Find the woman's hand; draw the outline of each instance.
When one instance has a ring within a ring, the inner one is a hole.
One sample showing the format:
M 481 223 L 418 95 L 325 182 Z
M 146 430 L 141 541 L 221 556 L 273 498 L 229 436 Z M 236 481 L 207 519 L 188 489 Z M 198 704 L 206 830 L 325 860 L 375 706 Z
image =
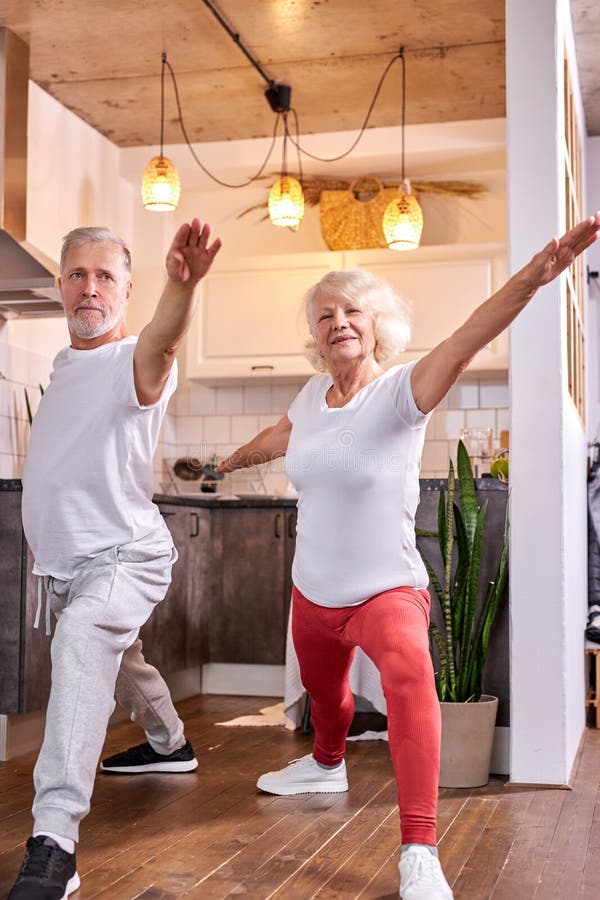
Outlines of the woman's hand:
M 211 246 L 207 246 L 210 235 L 210 227 L 206 222 L 203 226 L 197 217 L 190 223 L 183 224 L 177 231 L 166 257 L 166 269 L 170 280 L 177 283 L 196 283 L 207 274 L 222 244 L 221 238 L 217 238 Z
M 529 263 L 518 274 L 523 278 L 524 286 L 532 295 L 540 287 L 548 283 L 554 279 L 572 264 L 576 257 L 588 247 L 597 239 L 600 228 L 600 211 L 594 216 L 584 220 L 560 238 L 553 237 L 545 247 L 533 257 Z

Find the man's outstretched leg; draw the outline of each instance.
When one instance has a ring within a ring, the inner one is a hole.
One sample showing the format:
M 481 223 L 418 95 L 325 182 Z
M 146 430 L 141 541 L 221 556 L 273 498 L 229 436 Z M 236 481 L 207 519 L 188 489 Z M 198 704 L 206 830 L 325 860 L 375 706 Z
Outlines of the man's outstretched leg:
M 89 811 L 91 793 L 109 718 L 115 706 L 115 685 L 123 654 L 136 639 L 139 629 L 166 593 L 176 552 L 161 533 L 157 540 L 149 539 L 109 550 L 94 559 L 70 583 L 49 579 L 48 586 L 58 620 L 52 644 L 52 684 L 47 714 L 44 740 L 34 772 L 36 794 L 33 806 L 35 825 L 17 881 L 9 896 L 10 900 L 59 900 L 76 890 L 79 883 L 75 861 L 75 843 L 78 839 L 80 821 Z
M 198 765 L 191 743 L 185 739 L 183 724 L 174 707 L 167 685 L 157 669 L 145 661 L 142 651 L 142 643 L 139 638 L 124 652 L 116 684 L 115 695 L 117 703 L 130 714 L 131 720 L 141 725 L 146 734 L 147 742 L 137 745 L 103 760 L 100 768 L 105 773 L 134 774 L 153 772 L 166 773 L 192 772 Z

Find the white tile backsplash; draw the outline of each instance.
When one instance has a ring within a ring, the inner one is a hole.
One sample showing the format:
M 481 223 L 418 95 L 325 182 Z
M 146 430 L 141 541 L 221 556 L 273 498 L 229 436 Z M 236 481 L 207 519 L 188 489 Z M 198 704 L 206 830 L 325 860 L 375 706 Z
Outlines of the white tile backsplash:
M 479 407 L 479 382 L 465 381 L 459 380 L 451 389 L 448 395 L 448 408 L 453 409 L 461 408 L 466 409 Z
M 283 414 L 286 413 L 293 400 L 302 388 L 303 383 L 299 384 L 272 385 L 272 399 L 270 412 Z
M 216 389 L 216 411 L 217 415 L 233 415 L 243 413 L 243 389 L 237 387 L 221 386 Z
M 208 443 L 222 444 L 231 442 L 230 434 L 231 430 L 230 424 L 231 420 L 230 416 L 221 415 L 217 416 L 208 416 L 204 417 L 204 441 Z
M 204 438 L 204 429 L 205 423 L 209 421 L 209 417 L 195 416 L 188 416 L 186 417 L 177 417 L 175 427 L 173 433 L 173 438 L 177 443 L 186 444 L 199 444 L 203 442 Z
M 494 409 L 466 409 L 466 428 L 491 428 L 495 433 L 496 429 L 496 417 Z
M 220 457 L 228 455 L 260 431 L 275 424 L 287 410 L 304 383 L 279 384 L 209 387 L 189 381 L 177 389 L 184 396 L 177 404 L 177 416 L 170 416 L 163 430 L 163 443 L 158 454 L 172 457 L 189 453 L 207 458 L 214 454 Z M 495 376 L 480 377 L 469 374 L 463 376 L 436 410 L 428 426 L 422 460 L 421 477 L 447 477 L 449 458 L 455 459 L 457 442 L 463 427 L 491 427 L 494 431 L 495 446 L 499 446 L 499 432 L 508 428 L 508 387 L 506 373 Z M 285 483 L 282 459 L 262 468 L 267 490 L 284 489 Z M 250 482 L 256 481 L 256 471 L 237 474 L 229 481 L 250 490 Z M 160 464 L 155 464 L 155 471 L 160 471 Z
M 244 415 L 240 416 L 231 416 L 231 440 L 235 443 L 243 444 L 252 439 L 258 432 L 258 415 Z
M 272 414 L 268 415 L 258 415 L 258 430 L 261 431 L 276 424 L 280 420 L 281 416 L 278 414 Z
M 447 475 L 450 456 L 449 449 L 449 441 L 426 440 L 423 450 L 421 465 L 421 472 L 442 471 Z
M 460 430 L 465 427 L 465 411 L 461 409 L 457 410 L 438 410 L 433 415 L 428 427 L 426 440 L 431 439 L 438 439 L 449 440 L 455 438 L 460 434 Z
M 0 453 L 0 478 L 9 479 L 20 477 L 22 462 L 22 458 L 12 455 L 14 454 Z
M 502 407 L 507 407 L 509 402 L 508 393 L 508 383 L 500 384 L 496 383 L 492 384 L 483 382 L 480 384 L 479 393 L 480 407 L 485 408 L 491 407 L 495 408 Z
M 510 426 L 510 410 L 507 408 L 503 409 L 496 409 L 497 433 L 499 437 L 501 431 L 505 430 L 509 430 Z
M 188 414 L 196 416 L 201 415 L 214 415 L 216 412 L 216 389 L 199 384 L 194 383 L 190 383 L 187 393 L 188 395 Z
M 11 420 L 6 416 L 0 416 L 0 453 L 5 454 L 12 454 L 15 450 L 13 443 L 13 430 L 11 426 Z
M 243 393 L 243 410 L 245 414 L 260 414 L 271 410 L 271 394 L 272 392 L 271 385 L 245 385 Z

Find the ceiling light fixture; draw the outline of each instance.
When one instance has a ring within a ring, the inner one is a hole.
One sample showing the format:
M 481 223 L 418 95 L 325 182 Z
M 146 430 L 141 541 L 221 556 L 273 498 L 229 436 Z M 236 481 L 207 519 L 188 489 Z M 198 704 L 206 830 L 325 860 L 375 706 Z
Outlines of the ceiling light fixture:
M 419 246 L 423 225 L 423 216 L 421 208 L 411 191 L 410 181 L 405 177 L 405 127 L 406 105 L 406 82 L 404 48 L 400 48 L 399 54 L 402 64 L 402 96 L 401 155 L 402 181 L 398 195 L 388 205 L 384 213 L 382 225 L 386 243 L 389 249 L 396 250 L 413 250 Z
M 298 157 L 300 180 L 288 174 L 287 167 L 287 142 L 289 134 L 287 117 L 290 109 L 291 93 L 291 87 L 284 84 L 274 84 L 264 93 L 273 111 L 281 115 L 284 125 L 281 174 L 271 188 L 268 199 L 268 208 L 270 221 L 274 226 L 287 227 L 297 230 L 303 218 L 305 205 L 301 181 L 302 177 L 300 155 Z
M 174 163 L 168 158 L 163 155 L 164 127 L 164 87 L 165 69 L 167 61 L 166 52 L 161 55 L 162 62 L 161 79 L 161 115 L 160 138 L 160 155 L 153 158 L 145 168 L 141 187 L 142 197 L 145 209 L 153 211 L 171 211 L 176 209 L 179 199 L 181 187 L 179 175 Z

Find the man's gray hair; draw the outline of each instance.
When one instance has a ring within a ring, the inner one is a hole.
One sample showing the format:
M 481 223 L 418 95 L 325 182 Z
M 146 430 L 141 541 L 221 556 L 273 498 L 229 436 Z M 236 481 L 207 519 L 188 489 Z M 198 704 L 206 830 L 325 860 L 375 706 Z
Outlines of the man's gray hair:
M 108 229 L 103 227 L 80 227 L 72 230 L 63 238 L 63 243 L 61 251 L 60 264 L 61 271 L 63 270 L 67 253 L 72 247 L 76 247 L 93 242 L 114 244 L 121 248 L 123 255 L 123 260 L 128 272 L 131 272 L 131 254 L 123 239 Z

